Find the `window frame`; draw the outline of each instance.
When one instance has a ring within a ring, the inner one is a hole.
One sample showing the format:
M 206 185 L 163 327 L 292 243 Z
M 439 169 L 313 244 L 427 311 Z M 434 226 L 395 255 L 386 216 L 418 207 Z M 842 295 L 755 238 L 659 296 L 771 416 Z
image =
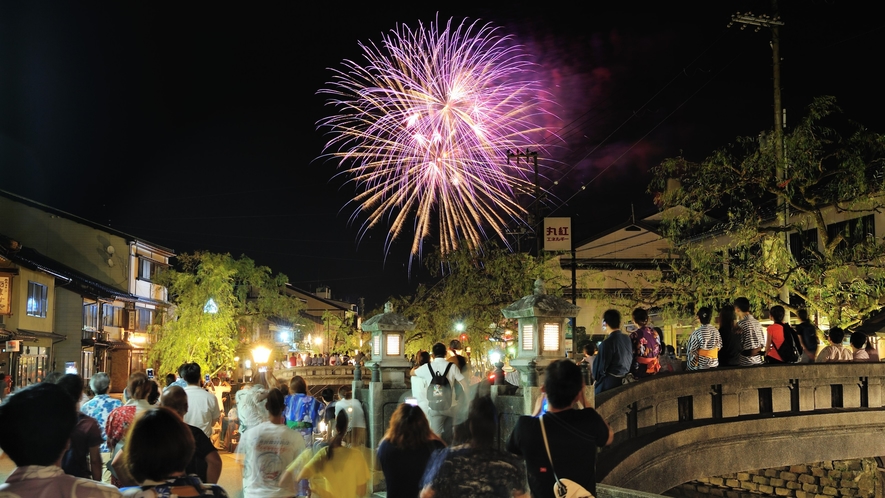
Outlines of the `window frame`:
M 26 315 L 30 317 L 41 318 L 46 318 L 48 310 L 48 287 L 47 285 L 29 280 L 28 285 L 26 307 Z M 39 292 L 40 296 L 35 296 L 35 292 Z M 34 303 L 32 308 L 32 302 Z

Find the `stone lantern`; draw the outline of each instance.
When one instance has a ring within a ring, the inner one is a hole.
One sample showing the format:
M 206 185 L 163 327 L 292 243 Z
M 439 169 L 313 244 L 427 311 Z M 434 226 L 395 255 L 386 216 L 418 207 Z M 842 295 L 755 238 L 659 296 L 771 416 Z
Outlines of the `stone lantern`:
M 404 336 L 406 331 L 414 330 L 415 324 L 402 315 L 393 311 L 392 303 L 385 303 L 384 313 L 376 315 L 363 322 L 361 327 L 363 331 L 369 332 L 373 335 L 371 340 L 372 350 L 371 358 L 366 364 L 371 365 L 378 364 L 381 368 L 392 367 L 411 367 L 411 363 L 404 357 Z
M 534 362 L 536 370 L 540 371 L 555 360 L 565 358 L 565 331 L 567 320 L 576 316 L 581 308 L 560 297 L 545 294 L 543 280 L 537 279 L 534 285 L 534 293 L 515 302 L 501 311 L 507 319 L 518 319 L 518 341 L 515 358 L 509 363 L 521 373 L 521 385 L 529 385 L 530 362 Z

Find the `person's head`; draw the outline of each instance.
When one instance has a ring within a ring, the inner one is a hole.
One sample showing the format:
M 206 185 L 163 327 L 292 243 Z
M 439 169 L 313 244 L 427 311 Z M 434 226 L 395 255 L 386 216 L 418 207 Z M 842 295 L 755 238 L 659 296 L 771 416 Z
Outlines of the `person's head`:
M 179 415 L 168 408 L 145 410 L 134 422 L 127 436 L 123 456 L 126 469 L 136 482 L 142 483 L 148 480 L 155 481 L 164 481 L 173 474 L 184 471 L 191 460 L 195 449 L 195 443 L 191 431 Z
M 97 395 L 103 395 L 107 393 L 109 389 L 110 385 L 110 378 L 107 373 L 103 372 L 94 373 L 89 382 L 91 390 Z
M 698 309 L 697 314 L 696 314 L 701 324 L 705 325 L 710 324 L 712 317 L 712 312 L 711 308 L 707 307 L 702 307 Z
M 557 409 L 565 409 L 570 407 L 574 402 L 584 385 L 580 367 L 569 360 L 557 360 L 547 366 L 543 389 L 551 406 Z
M 61 372 L 53 371 L 46 375 L 46 376 L 44 380 L 46 382 L 55 384 L 63 375 Z
M 783 323 L 786 314 L 784 306 L 776 305 L 770 309 L 769 313 L 772 319 L 776 323 Z
M 195 385 L 199 386 L 201 378 L 201 368 L 199 364 L 193 362 L 184 365 L 182 377 L 188 385 Z
M 800 321 L 804 322 L 809 321 L 809 315 L 807 309 L 802 308 L 804 309 L 800 309 L 797 311 L 797 315 Z
M 470 434 L 469 443 L 471 447 L 478 448 L 491 448 L 493 444 L 495 434 L 497 433 L 497 412 L 493 401 L 490 396 L 482 396 L 474 399 L 470 404 L 468 413 L 467 422 Z
M 289 395 L 289 387 L 286 383 L 281 383 L 278 388 L 284 396 Z
M 266 408 L 271 417 L 278 417 L 281 415 L 284 408 L 284 396 L 279 389 L 273 388 L 268 393 L 265 404 L 265 408 Z
M 170 373 L 165 376 L 165 385 L 167 386 L 171 386 L 176 381 L 176 377 L 174 373 Z
M 75 403 L 79 402 L 82 396 L 84 384 L 83 380 L 78 374 L 66 374 L 59 378 L 56 382 L 71 398 Z
M 747 297 L 737 297 L 734 302 L 734 306 L 735 310 L 744 313 L 749 313 L 750 309 L 750 303 Z
M 188 404 L 187 395 L 183 388 L 177 385 L 173 385 L 166 390 L 163 394 L 160 401 L 160 406 L 168 408 L 179 414 L 182 418 L 188 411 Z
M 829 328 L 827 335 L 831 344 L 842 344 L 845 334 L 841 328 L 837 327 Z
M 130 374 L 127 385 L 127 389 L 129 397 L 135 399 L 146 399 L 151 392 L 151 388 L 148 377 L 144 372 L 137 371 Z
M 0 448 L 10 457 L 18 468 L 31 465 L 47 466 L 56 464 L 67 447 L 69 438 L 77 422 L 76 404 L 61 386 L 48 383 L 38 383 L 20 390 L 9 396 L 0 407 L 0 433 Z
M 621 324 L 621 316 L 620 312 L 614 309 L 610 309 L 605 311 L 603 315 L 603 320 L 612 330 L 619 329 Z
M 327 388 L 322 389 L 321 394 L 322 399 L 327 403 L 330 403 L 334 398 L 334 393 L 332 389 L 327 387 Z
M 640 308 L 635 308 L 632 313 L 633 322 L 639 327 L 642 327 L 648 324 L 649 318 L 647 310 Z
M 596 348 L 595 344 L 591 341 L 583 345 L 582 350 L 584 355 L 589 356 L 593 356 L 596 352 Z
M 430 359 L 430 354 L 426 351 L 421 351 L 418 356 L 419 359 L 418 364 L 419 366 L 430 362 L 431 358 Z
M 462 346 L 460 340 L 455 339 L 450 341 L 449 348 L 450 349 L 454 352 L 455 352 L 462 349 Z
M 293 376 L 289 383 L 289 389 L 290 393 L 295 394 L 301 393 L 302 394 L 307 394 L 307 384 L 303 377 L 299 376 Z
M 659 327 L 652 327 L 652 328 L 658 335 L 659 340 L 662 352 L 663 350 L 664 352 L 666 345 L 664 339 L 664 334 L 663 330 Z
M 179 366 L 177 373 L 178 371 L 178 377 L 183 379 L 186 368 L 189 364 L 190 363 L 184 363 Z
M 385 439 L 396 447 L 401 449 L 416 448 L 421 446 L 434 438 L 428 421 L 421 408 L 407 403 L 402 403 L 394 412 L 389 422 L 389 427 L 385 435 Z
M 338 390 L 339 399 L 347 399 L 347 400 L 351 399 L 352 395 L 352 388 L 348 386 L 343 386 Z
M 719 318 L 719 326 L 721 331 L 726 331 L 731 332 L 734 326 L 735 322 L 735 307 L 731 304 L 724 306 L 720 309 Z
M 155 380 L 151 379 L 150 378 L 149 383 L 150 392 L 147 398 L 148 403 L 152 405 L 156 404 L 160 397 L 161 391 L 158 384 Z
M 446 346 L 442 343 L 438 342 L 432 346 L 431 350 L 434 358 L 445 358 L 447 353 Z
M 854 331 L 850 336 L 849 340 L 851 345 L 856 349 L 864 349 L 866 345 L 867 341 L 867 337 L 865 333 L 860 331 Z

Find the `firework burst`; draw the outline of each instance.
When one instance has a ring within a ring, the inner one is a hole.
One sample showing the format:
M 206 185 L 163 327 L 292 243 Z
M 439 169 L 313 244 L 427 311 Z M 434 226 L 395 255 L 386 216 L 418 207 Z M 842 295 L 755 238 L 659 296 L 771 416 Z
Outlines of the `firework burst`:
M 507 164 L 506 151 L 528 147 L 541 128 L 534 123 L 541 113 L 542 92 L 532 76 L 533 65 L 517 45 L 489 24 L 463 22 L 454 26 L 451 19 L 443 26 L 438 22 L 412 30 L 402 24 L 383 37 L 380 43 L 360 44 L 364 59 L 361 64 L 347 59 L 319 93 L 329 95 L 328 103 L 336 108 L 335 114 L 320 121 L 317 127 L 329 130 L 331 137 L 324 151 L 339 160 L 339 167 L 357 184 L 359 192 L 352 201 L 357 207 L 353 216 L 367 215 L 359 233 L 363 234 L 386 219 L 389 225 L 388 246 L 413 220 L 415 232 L 410 253 L 420 254 L 423 239 L 429 236 L 435 220 L 438 224 L 440 247 L 444 253 L 457 249 L 460 240 L 475 249 L 490 230 L 506 242 L 504 229 L 511 220 L 521 221 L 525 210 L 517 203 L 514 192 L 530 190 L 526 162 Z

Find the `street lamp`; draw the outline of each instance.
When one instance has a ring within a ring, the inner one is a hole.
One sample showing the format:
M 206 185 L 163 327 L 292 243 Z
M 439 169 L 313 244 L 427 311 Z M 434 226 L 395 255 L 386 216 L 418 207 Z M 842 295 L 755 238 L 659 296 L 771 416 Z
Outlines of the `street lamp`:
M 266 377 L 267 365 L 271 352 L 271 350 L 264 346 L 257 346 L 252 349 L 253 359 L 259 371 L 259 383 L 267 387 Z
M 502 353 L 497 350 L 492 350 L 489 354 L 489 359 L 491 364 L 495 367 L 494 374 L 494 385 L 504 385 L 504 372 L 503 370 L 504 364 L 502 361 Z

